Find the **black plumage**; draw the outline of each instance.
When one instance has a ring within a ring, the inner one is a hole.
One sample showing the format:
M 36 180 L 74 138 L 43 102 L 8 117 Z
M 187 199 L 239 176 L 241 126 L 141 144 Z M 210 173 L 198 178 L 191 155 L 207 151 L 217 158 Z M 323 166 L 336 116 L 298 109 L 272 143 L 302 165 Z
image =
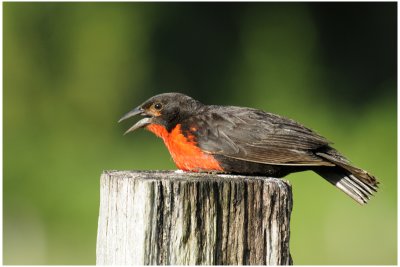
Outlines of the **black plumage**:
M 290 119 L 274 114 L 251 108 L 230 106 L 205 105 L 185 95 L 177 93 L 167 93 L 152 97 L 144 103 L 142 107 L 151 106 L 155 103 L 162 103 L 163 109 L 159 116 L 153 117 L 153 122 L 164 126 L 169 131 L 179 124 L 181 125 L 183 134 L 187 136 L 194 136 L 196 144 L 203 152 L 213 155 L 225 172 L 252 175 L 263 175 L 277 177 L 282 177 L 290 173 L 307 170 L 312 170 L 334 185 L 361 204 L 365 204 L 376 190 L 378 183 L 374 176 L 363 170 L 353 166 L 347 159 L 331 146 L 330 142 L 312 130 Z

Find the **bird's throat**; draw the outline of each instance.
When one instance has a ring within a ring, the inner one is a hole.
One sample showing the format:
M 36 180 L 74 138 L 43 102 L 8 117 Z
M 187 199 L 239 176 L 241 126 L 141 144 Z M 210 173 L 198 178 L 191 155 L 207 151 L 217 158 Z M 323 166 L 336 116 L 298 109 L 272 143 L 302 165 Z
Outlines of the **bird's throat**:
M 167 139 L 169 134 L 168 132 L 164 126 L 157 124 L 150 124 L 145 127 L 145 128 L 156 135 L 157 136 L 163 139 L 165 143 L 166 137 Z

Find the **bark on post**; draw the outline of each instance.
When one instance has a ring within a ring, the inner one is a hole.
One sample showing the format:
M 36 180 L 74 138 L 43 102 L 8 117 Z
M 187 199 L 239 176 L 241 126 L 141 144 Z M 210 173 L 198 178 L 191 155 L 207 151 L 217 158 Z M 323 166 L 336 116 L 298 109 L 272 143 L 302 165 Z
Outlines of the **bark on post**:
M 290 216 L 292 208 L 292 194 L 290 185 L 284 180 L 272 178 L 231 175 L 180 173 L 169 171 L 105 171 L 101 177 L 100 204 L 97 244 L 97 265 L 246 265 L 280 265 L 292 263 L 289 250 L 290 224 Z

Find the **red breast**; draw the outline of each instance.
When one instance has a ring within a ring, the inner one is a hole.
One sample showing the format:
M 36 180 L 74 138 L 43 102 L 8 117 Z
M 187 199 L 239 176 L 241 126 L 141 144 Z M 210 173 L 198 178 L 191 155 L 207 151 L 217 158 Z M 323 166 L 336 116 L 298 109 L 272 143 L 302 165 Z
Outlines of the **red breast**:
M 192 171 L 196 172 L 203 171 L 224 171 L 216 159 L 210 154 L 204 152 L 198 147 L 193 135 L 184 136 L 181 130 L 181 125 L 177 124 L 169 133 L 162 125 L 155 124 L 151 124 L 145 127 L 157 136 L 162 138 L 174 161 L 177 167 L 182 170 L 187 171 Z

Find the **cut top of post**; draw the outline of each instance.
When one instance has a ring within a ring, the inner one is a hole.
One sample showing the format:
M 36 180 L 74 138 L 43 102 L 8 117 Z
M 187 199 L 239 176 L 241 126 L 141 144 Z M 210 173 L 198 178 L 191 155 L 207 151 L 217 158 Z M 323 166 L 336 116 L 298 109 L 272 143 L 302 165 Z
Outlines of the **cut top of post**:
M 232 174 L 211 173 L 201 172 L 198 173 L 194 172 L 173 171 L 165 170 L 134 170 L 130 171 L 110 170 L 105 170 L 102 175 L 106 175 L 115 179 L 123 178 L 127 178 L 152 181 L 166 180 L 173 179 L 171 180 L 194 181 L 221 181 L 225 180 L 240 181 L 253 181 L 258 180 L 267 181 L 271 183 L 276 184 L 284 187 L 291 186 L 287 180 L 276 178 L 261 176 L 252 176 Z

